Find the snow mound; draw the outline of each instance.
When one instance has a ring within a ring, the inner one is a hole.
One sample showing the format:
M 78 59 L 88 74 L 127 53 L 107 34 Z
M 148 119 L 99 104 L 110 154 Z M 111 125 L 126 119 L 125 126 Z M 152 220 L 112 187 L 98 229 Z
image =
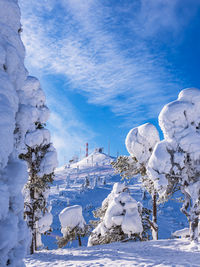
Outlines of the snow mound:
M 86 224 L 82 214 L 82 207 L 79 205 L 73 205 L 75 206 L 68 207 L 62 210 L 59 215 L 59 219 L 61 224 L 61 231 L 64 236 L 67 229 L 65 228 L 69 227 L 73 229 L 74 228 L 77 226 L 81 228 L 83 228 L 85 224 Z
M 128 151 L 131 156 L 136 158 L 139 162 L 140 163 L 146 163 L 151 155 L 152 151 L 156 144 L 160 140 L 158 131 L 157 130 L 155 126 L 149 123 L 146 123 L 129 131 L 125 141 L 126 147 Z

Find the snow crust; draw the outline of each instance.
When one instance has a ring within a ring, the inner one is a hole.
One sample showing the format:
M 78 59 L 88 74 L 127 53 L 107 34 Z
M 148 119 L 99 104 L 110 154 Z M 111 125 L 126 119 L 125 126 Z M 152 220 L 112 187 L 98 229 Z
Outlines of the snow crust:
M 68 227 L 72 229 L 78 226 L 78 227 L 83 228 L 86 223 L 83 217 L 82 212 L 82 207 L 79 205 L 73 205 L 75 206 L 67 207 L 61 211 L 59 215 L 59 219 L 61 224 L 61 231 L 64 236 L 66 232 Z

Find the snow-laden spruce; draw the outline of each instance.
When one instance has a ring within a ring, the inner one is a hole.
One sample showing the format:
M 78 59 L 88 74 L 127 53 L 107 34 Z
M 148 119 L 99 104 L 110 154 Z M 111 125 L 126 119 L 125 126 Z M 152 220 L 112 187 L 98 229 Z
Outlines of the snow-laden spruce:
M 59 219 L 61 224 L 61 232 L 63 235 L 63 237 L 57 237 L 57 242 L 59 247 L 64 247 L 68 242 L 73 240 L 78 239 L 79 245 L 79 246 L 83 245 L 81 243 L 81 237 L 83 237 L 87 235 L 89 230 L 89 228 L 86 224 L 86 223 L 82 214 L 82 207 L 79 205 L 75 205 L 66 208 L 61 211 L 59 215 Z
M 176 190 L 180 188 L 184 196 L 184 202 L 181 210 L 188 218 L 190 225 L 190 236 L 191 240 L 198 241 L 198 220 L 200 212 L 200 132 L 200 90 L 195 88 L 190 88 L 181 91 L 177 100 L 165 105 L 159 116 L 159 123 L 164 135 L 164 140 L 157 144 L 149 161 L 148 172 L 161 198 L 166 199 Z
M 95 218 L 99 216 L 100 220 L 98 224 L 91 234 L 88 241 L 88 246 L 90 246 L 109 243 L 123 240 L 129 237 L 136 238 L 136 235 L 141 235 L 143 231 L 142 219 L 141 215 L 142 211 L 142 205 L 130 196 L 125 185 L 119 183 L 115 183 L 112 191 L 108 196 L 102 203 L 102 207 L 97 210 Z
M 127 150 L 130 154 L 130 157 L 124 156 L 117 157 L 117 161 L 112 163 L 113 166 L 120 175 L 125 179 L 129 179 L 139 174 L 142 182 L 143 187 L 151 194 L 153 201 L 153 221 L 148 220 L 149 225 L 151 225 L 152 231 L 152 235 L 154 240 L 158 239 L 157 214 L 156 196 L 157 194 L 154 185 L 147 175 L 147 165 L 150 157 L 155 146 L 159 141 L 159 134 L 155 126 L 149 123 L 147 123 L 137 127 L 131 129 L 127 135 L 125 142 Z
M 24 146 L 23 142 L 19 142 L 18 137 L 24 140 L 24 132 L 17 128 L 16 123 L 16 115 L 22 113 L 19 109 L 21 102 L 19 95 L 19 90 L 23 87 L 27 72 L 24 66 L 24 58 L 25 52 L 23 44 L 20 37 L 21 28 L 20 19 L 20 11 L 16 0 L 0 0 L 0 87 L 0 171 L 0 266 L 16 266 L 20 267 L 24 266 L 22 259 L 23 259 L 26 253 L 28 237 L 28 232 L 26 224 L 23 219 L 23 199 L 21 191 L 27 179 L 27 167 L 25 163 L 17 158 Z
M 25 132 L 25 139 L 20 141 L 25 143 L 24 151 L 20 154 L 20 158 L 26 161 L 28 165 L 28 171 L 29 175 L 28 182 L 24 188 L 25 204 L 25 218 L 31 231 L 32 235 L 30 251 L 32 254 L 38 248 L 43 246 L 40 235 L 49 230 L 52 222 L 52 216 L 50 212 L 51 208 L 47 203 L 49 183 L 53 182 L 54 170 L 57 165 L 57 159 L 56 152 L 50 141 L 50 134 L 48 130 L 44 128 L 46 122 L 49 116 L 49 111 L 45 104 L 45 96 L 41 88 L 38 80 L 34 77 L 28 76 L 25 83 L 20 92 L 20 97 L 22 97 L 20 108 L 21 113 L 18 114 L 17 119 L 17 125 L 20 132 Z M 29 124 L 25 123 L 28 118 Z

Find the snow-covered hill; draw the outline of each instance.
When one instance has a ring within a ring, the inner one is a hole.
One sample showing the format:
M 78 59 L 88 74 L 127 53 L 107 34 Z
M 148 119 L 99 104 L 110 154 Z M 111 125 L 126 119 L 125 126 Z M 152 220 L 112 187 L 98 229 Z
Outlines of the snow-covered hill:
M 43 242 L 49 250 L 44 250 L 26 258 L 25 262 L 27 267 L 39 266 L 43 267 L 60 266 L 58 267 L 67 266 L 199 266 L 200 256 L 197 252 L 191 252 L 188 241 L 174 239 L 144 242 L 128 243 L 114 243 L 112 244 L 87 248 L 87 238 L 82 239 L 83 248 L 78 248 L 78 240 L 74 241 L 62 249 L 57 249 L 56 240 L 56 236 L 62 236 L 60 226 L 58 215 L 65 207 L 73 205 L 81 205 L 83 208 L 83 215 L 87 223 L 93 218 L 92 211 L 101 205 L 102 201 L 106 198 L 111 191 L 114 183 L 120 182 L 121 177 L 115 174 L 109 163 L 113 159 L 102 153 L 96 152 L 79 162 L 74 164 L 69 167 L 65 166 L 56 170 L 56 179 L 51 187 L 49 199 L 52 205 L 52 212 L 54 216 L 51 235 L 43 236 Z M 164 204 L 159 205 L 158 212 L 159 239 L 168 238 L 172 238 L 172 233 L 177 230 L 187 227 L 187 222 L 184 216 L 180 211 L 181 203 L 172 200 Z M 132 179 L 128 185 L 131 194 L 137 201 L 141 201 L 145 207 L 151 208 L 151 198 L 148 196 L 143 200 L 143 191 L 140 184 L 136 179 Z M 89 183 L 88 188 L 84 185 L 86 175 L 89 179 Z M 88 165 L 93 154 L 93 165 Z M 107 172 L 105 175 L 105 168 L 107 168 Z M 77 166 L 81 168 L 77 171 Z
M 87 223 L 94 219 L 93 216 L 92 211 L 101 206 L 102 201 L 106 198 L 111 191 L 114 183 L 121 181 L 121 177 L 115 174 L 109 162 L 114 159 L 105 154 L 97 152 L 94 152 L 86 158 L 70 166 L 64 166 L 56 170 L 56 178 L 50 190 L 49 200 L 52 206 L 52 213 L 54 217 L 52 226 L 53 232 L 48 236 L 43 236 L 43 241 L 46 247 L 50 249 L 57 249 L 56 240 L 56 236 L 61 236 L 60 224 L 58 216 L 62 209 L 72 205 L 81 205 L 83 208 L 83 214 Z M 181 202 L 171 201 L 159 205 L 158 212 L 159 238 L 171 238 L 173 232 L 188 226 L 185 216 L 180 211 Z M 142 202 L 145 207 L 151 208 L 152 205 L 150 196 L 147 195 L 145 199 L 143 199 L 143 191 L 140 182 L 139 183 L 136 178 L 130 181 L 128 185 L 131 195 L 138 201 Z M 78 241 L 74 241 L 66 247 L 78 247 Z M 93 155 L 93 166 L 87 164 L 91 159 Z M 83 238 L 83 245 L 87 246 L 87 238 Z M 87 188 L 85 184 L 86 176 L 89 181 Z M 81 166 L 81 168 L 77 170 L 77 166 Z
M 71 164 L 67 164 L 61 167 L 56 169 L 56 178 L 54 179 L 58 180 L 65 179 L 70 176 L 70 179 L 75 179 L 84 178 L 85 176 L 92 175 L 100 175 L 102 178 L 103 174 L 104 176 L 113 175 L 113 171 L 112 167 L 110 163 L 115 160 L 115 158 L 107 155 L 107 154 L 96 151 L 92 152 L 89 156 L 84 158 L 78 162 Z

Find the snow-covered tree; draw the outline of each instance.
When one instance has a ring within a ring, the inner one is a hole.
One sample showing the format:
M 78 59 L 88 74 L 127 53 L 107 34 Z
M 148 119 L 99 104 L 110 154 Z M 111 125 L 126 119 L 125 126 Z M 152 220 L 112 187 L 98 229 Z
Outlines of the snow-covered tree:
M 66 208 L 61 211 L 59 215 L 59 219 L 61 224 L 61 231 L 63 235 L 63 237 L 57 237 L 57 243 L 60 249 L 61 248 L 65 246 L 66 246 L 68 242 L 78 239 L 79 245 L 80 246 L 82 245 L 81 241 L 81 237 L 83 237 L 89 234 L 89 230 L 90 228 L 86 223 L 83 217 L 82 212 L 82 207 L 79 205 L 75 205 Z
M 181 189 L 184 196 L 184 202 L 181 210 L 188 218 L 190 226 L 190 239 L 196 242 L 198 239 L 198 224 L 200 212 L 200 132 L 200 90 L 194 88 L 190 88 L 181 91 L 177 100 L 166 105 L 162 110 L 159 116 L 159 123 L 164 135 L 164 140 L 158 143 L 155 148 L 149 161 L 148 168 L 148 173 L 153 182 L 155 187 L 159 194 L 161 199 L 167 200 L 175 190 Z
M 149 123 L 145 124 L 135 128 L 131 129 L 128 134 L 125 141 L 127 149 L 131 156 L 119 156 L 116 161 L 111 164 L 117 172 L 121 175 L 123 179 L 130 179 L 137 175 L 139 175 L 141 179 L 143 187 L 149 192 L 152 197 L 153 203 L 153 220 L 149 222 L 152 228 L 152 233 L 153 239 L 157 239 L 158 237 L 157 217 L 157 213 L 156 196 L 157 194 L 154 188 L 154 184 L 147 174 L 147 167 L 148 161 L 156 144 L 160 140 L 158 132 L 155 126 Z
M 112 191 L 108 196 L 102 203 L 102 207 L 94 212 L 94 216 L 100 218 L 100 221 L 96 222 L 96 228 L 92 232 L 89 238 L 88 242 L 88 246 L 103 244 L 120 241 L 127 239 L 128 237 L 134 239 L 141 238 L 143 230 L 142 219 L 142 205 L 130 196 L 125 185 L 119 183 L 115 183 Z
M 139 174 L 144 175 L 146 175 L 146 169 L 145 167 L 140 165 L 136 159 L 137 158 L 133 158 L 130 156 L 122 156 L 122 155 L 118 157 L 117 156 L 117 160 L 112 162 L 111 163 L 116 173 L 120 174 L 120 175 L 122 178 L 122 180 L 126 179 L 130 179 Z
M 41 90 L 39 81 L 34 77 L 28 76 L 24 86 L 20 92 L 20 96 L 23 95 L 23 98 L 21 102 L 20 109 L 23 112 L 17 116 L 18 120 L 17 129 L 26 133 L 24 141 L 26 145 L 20 156 L 20 158 L 26 161 L 28 166 L 28 175 L 29 173 L 28 181 L 24 189 L 25 201 L 25 219 L 27 222 L 32 234 L 32 238 L 30 252 L 33 253 L 37 248 L 42 246 L 41 235 L 44 231 L 44 230 L 49 228 L 52 221 L 52 217 L 48 209 L 47 201 L 49 184 L 53 181 L 54 174 L 53 171 L 57 164 L 57 158 L 55 150 L 50 141 L 50 134 L 48 130 L 44 128 L 46 120 L 48 119 L 49 113 L 48 109 L 45 105 L 45 97 L 43 91 Z M 22 123 L 29 116 L 29 125 L 25 128 Z M 39 227 L 40 224 L 46 222 L 46 227 Z M 18 137 L 19 142 L 22 141 L 19 135 Z M 45 216 L 45 219 L 42 217 Z
M 20 152 L 25 143 L 18 144 L 16 137 L 16 115 L 21 113 L 19 106 L 21 102 L 19 95 L 19 90 L 23 87 L 27 74 L 24 64 L 24 60 L 25 52 L 23 44 L 20 37 L 21 28 L 20 19 L 20 12 L 17 0 L 0 0 L 0 87 L 0 171 L 0 266 L 13 266 L 20 267 L 24 266 L 23 257 L 25 256 L 28 243 L 28 232 L 26 224 L 23 219 L 23 199 L 21 191 L 27 179 L 27 167 L 25 163 L 18 158 Z M 24 133 L 19 131 L 19 135 L 24 139 Z M 26 120 L 25 125 L 28 123 Z
M 152 197 L 153 207 L 153 216 L 151 224 L 152 230 L 152 236 L 154 240 L 158 239 L 157 213 L 157 193 L 152 182 L 149 178 L 147 174 L 147 167 L 149 159 L 156 144 L 160 141 L 159 134 L 155 126 L 149 123 L 147 123 L 137 127 L 136 127 L 129 131 L 125 141 L 126 147 L 128 151 L 131 156 L 131 163 L 130 163 L 134 175 L 139 173 L 141 178 L 143 187 L 150 193 Z

